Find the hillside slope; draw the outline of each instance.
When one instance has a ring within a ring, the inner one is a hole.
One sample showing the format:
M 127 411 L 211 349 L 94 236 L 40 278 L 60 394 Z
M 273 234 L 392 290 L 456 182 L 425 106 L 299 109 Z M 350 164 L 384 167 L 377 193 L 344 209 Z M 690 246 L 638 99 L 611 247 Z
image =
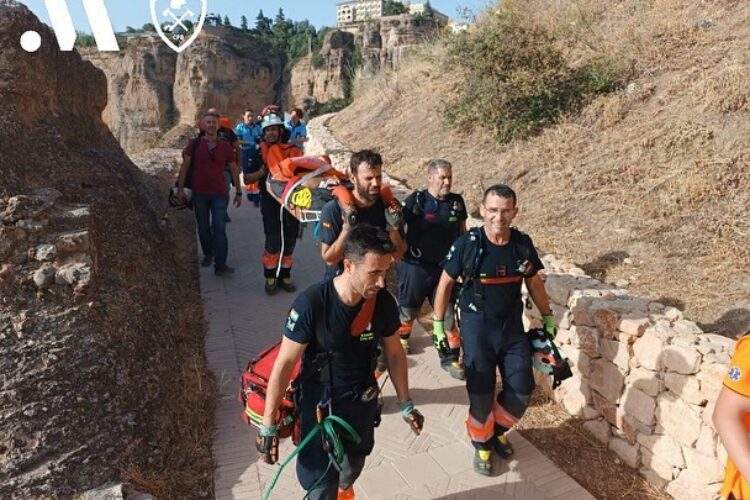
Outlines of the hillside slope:
M 624 1 L 620 2 L 531 0 L 524 15 L 527 20 L 549 28 L 572 66 L 603 52 L 628 62 L 632 73 L 621 89 L 592 101 L 584 109 L 532 139 L 499 145 L 485 133 L 466 134 L 446 127 L 442 110 L 465 75 L 444 65 L 442 44 L 420 51 L 401 71 L 357 83 L 354 103 L 330 121 L 331 130 L 351 148 L 377 147 L 384 155 L 388 175 L 408 181 L 414 188 L 423 187 L 424 164 L 432 157 L 446 157 L 455 164 L 455 187 L 474 206 L 484 188 L 495 182 L 507 182 L 519 192 L 521 213 L 516 223 L 534 236 L 535 242 L 543 251 L 571 258 L 597 278 L 627 286 L 631 291 L 681 308 L 706 331 L 739 335 L 750 329 L 750 65 L 750 3 L 730 0 L 698 4 L 684 0 Z

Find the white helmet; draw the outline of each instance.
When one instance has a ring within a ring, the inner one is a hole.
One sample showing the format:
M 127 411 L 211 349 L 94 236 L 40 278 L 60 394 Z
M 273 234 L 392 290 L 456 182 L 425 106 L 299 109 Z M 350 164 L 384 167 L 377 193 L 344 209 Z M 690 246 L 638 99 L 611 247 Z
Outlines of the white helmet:
M 271 113 L 264 116 L 261 123 L 261 128 L 263 131 L 267 128 L 273 126 L 279 126 L 284 127 L 284 122 L 277 114 Z

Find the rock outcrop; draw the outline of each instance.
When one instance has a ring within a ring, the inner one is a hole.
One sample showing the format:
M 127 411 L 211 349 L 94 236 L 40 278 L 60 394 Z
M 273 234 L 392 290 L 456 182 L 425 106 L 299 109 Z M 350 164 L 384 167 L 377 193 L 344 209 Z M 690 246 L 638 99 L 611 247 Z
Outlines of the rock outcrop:
M 158 226 L 164 206 L 161 184 L 134 167 L 100 117 L 108 100 L 105 75 L 74 52 L 59 52 L 53 31 L 40 23 L 26 7 L 12 0 L 0 0 L 0 113 L 7 118 L 0 123 L 0 325 L 0 485 L 1 498 L 69 498 L 73 495 L 123 478 L 147 468 L 152 479 L 162 472 L 190 466 L 197 457 L 185 457 L 179 450 L 182 437 L 174 426 L 178 406 L 191 405 L 190 420 L 208 400 L 205 394 L 187 404 L 181 385 L 183 359 L 189 356 L 199 373 L 203 365 L 200 303 L 195 294 L 194 257 L 187 267 L 182 259 L 194 253 L 194 239 Z M 39 51 L 26 54 L 17 43 L 22 33 L 33 28 L 45 41 Z M 165 487 L 165 499 L 191 496 Z M 188 321 L 182 315 L 189 302 L 197 309 Z M 210 485 L 210 477 L 190 485 L 192 494 L 201 489 L 200 482 Z M 183 463 L 171 463 L 176 451 Z M 210 463 L 210 448 L 201 452 Z
M 290 82 L 287 94 L 287 101 L 306 108 L 314 108 L 335 99 L 350 99 L 353 80 L 356 73 L 367 78 L 385 70 L 396 69 L 407 52 L 436 37 L 441 28 L 429 18 L 409 15 L 387 16 L 346 30 L 333 30 L 328 32 L 320 50 L 315 56 L 309 55 L 296 62 L 290 70 Z
M 103 118 L 126 151 L 131 154 L 162 145 L 161 138 L 175 126 L 194 125 L 201 113 L 210 107 L 216 107 L 228 116 L 239 119 L 247 105 L 259 109 L 266 104 L 280 101 L 284 90 L 286 60 L 284 54 L 229 28 L 204 27 L 200 35 L 190 47 L 178 55 L 171 50 L 154 34 L 134 35 L 124 40 L 121 51 L 116 53 L 99 52 L 94 49 L 82 49 L 82 55 L 105 73 L 108 81 L 109 102 L 103 113 Z
M 352 56 L 355 50 L 355 37 L 350 33 L 338 30 L 328 32 L 317 57 L 313 58 L 312 55 L 305 56 L 294 64 L 290 72 L 287 101 L 298 106 L 304 106 L 309 98 L 313 98 L 314 103 L 324 103 L 334 99 L 348 99 L 351 95 L 352 71 Z

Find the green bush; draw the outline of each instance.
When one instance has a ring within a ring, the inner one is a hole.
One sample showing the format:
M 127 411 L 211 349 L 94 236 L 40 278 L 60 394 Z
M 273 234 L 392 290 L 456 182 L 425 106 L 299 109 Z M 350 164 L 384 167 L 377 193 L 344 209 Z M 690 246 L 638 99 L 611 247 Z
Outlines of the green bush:
M 326 59 L 317 51 L 315 51 L 312 56 L 311 60 L 311 64 L 313 68 L 317 69 L 321 69 L 325 66 L 326 62 Z
M 622 79 L 624 72 L 614 60 L 603 55 L 577 68 L 569 66 L 551 34 L 522 15 L 502 8 L 480 22 L 475 29 L 447 39 L 446 71 L 457 71 L 461 75 L 443 112 L 450 125 L 467 130 L 487 127 L 501 143 L 536 134 L 544 128 L 557 122 L 565 114 L 575 111 L 597 94 L 613 91 Z
M 340 111 L 351 104 L 351 98 L 334 98 L 321 105 L 310 114 L 310 118 L 326 114 Z

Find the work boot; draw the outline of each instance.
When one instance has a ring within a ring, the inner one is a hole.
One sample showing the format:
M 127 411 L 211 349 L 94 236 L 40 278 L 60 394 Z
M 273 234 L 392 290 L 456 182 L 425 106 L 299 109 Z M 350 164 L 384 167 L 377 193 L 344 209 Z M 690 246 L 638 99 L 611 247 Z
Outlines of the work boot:
M 215 275 L 218 276 L 225 276 L 233 274 L 235 271 L 235 269 L 231 267 L 226 265 L 221 265 L 223 266 L 217 266 L 215 269 Z
M 350 487 L 344 490 L 340 488 L 338 490 L 337 500 L 353 500 L 355 499 L 355 495 L 354 491 L 353 486 L 350 486 Z
M 201 264 L 201 266 L 204 267 L 208 267 L 212 265 L 213 261 L 213 257 L 211 256 L 206 256 L 202 259 Z
M 461 380 L 465 380 L 465 371 L 464 366 L 462 362 L 456 360 L 446 364 L 441 363 L 441 367 L 450 374 L 450 376 L 456 379 Z
M 477 449 L 474 456 L 473 463 L 473 467 L 474 471 L 481 475 L 486 476 L 490 476 L 492 472 L 492 461 L 491 450 L 481 450 Z
M 513 455 L 514 451 L 512 446 L 505 434 L 500 434 L 502 435 L 497 436 L 492 439 L 492 444 L 493 448 L 499 456 L 505 459 L 509 459 Z
M 405 353 L 405 354 L 409 354 L 410 349 L 409 344 L 409 340 L 410 339 L 401 337 L 400 340 L 401 345 Z
M 277 282 L 278 286 L 283 290 L 287 292 L 292 293 L 296 291 L 296 287 L 293 282 L 291 278 L 287 277 L 281 279 L 281 280 Z
M 277 280 L 274 278 L 266 278 L 265 283 L 265 293 L 268 295 L 273 295 L 275 294 L 277 290 L 278 284 Z

